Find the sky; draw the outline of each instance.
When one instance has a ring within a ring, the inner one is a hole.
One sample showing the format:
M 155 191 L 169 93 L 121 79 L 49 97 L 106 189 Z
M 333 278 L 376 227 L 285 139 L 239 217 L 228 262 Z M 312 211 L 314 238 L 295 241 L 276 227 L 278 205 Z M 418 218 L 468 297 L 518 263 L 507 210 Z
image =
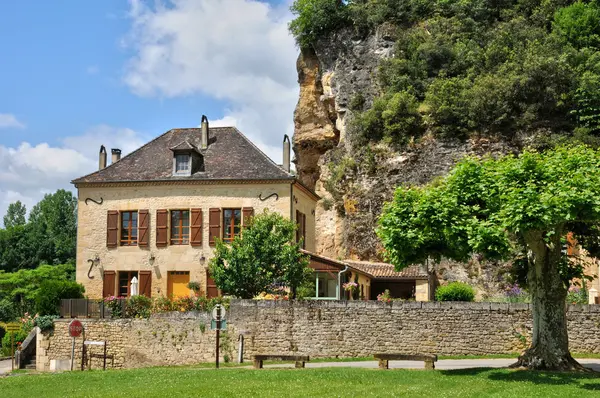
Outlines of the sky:
M 91 1 L 0 0 L 0 221 L 10 203 L 20 200 L 29 209 L 45 195 L 61 188 L 75 190 L 69 181 L 97 169 L 99 146 L 122 149 L 124 155 L 172 128 L 198 127 L 204 113 L 212 126 L 236 126 L 275 161 L 280 163 L 283 134 L 293 134 L 293 112 L 299 93 L 295 66 L 298 50 L 286 27 L 292 16 L 289 11 L 290 0 L 113 0 Z

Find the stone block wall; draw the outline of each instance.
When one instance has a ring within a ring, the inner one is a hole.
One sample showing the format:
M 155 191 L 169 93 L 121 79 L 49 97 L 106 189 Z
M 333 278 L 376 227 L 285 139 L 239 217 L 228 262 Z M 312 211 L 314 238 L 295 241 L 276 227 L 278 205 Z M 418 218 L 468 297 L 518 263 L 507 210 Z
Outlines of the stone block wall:
M 306 301 L 302 302 L 235 300 L 227 314 L 228 330 L 222 336 L 222 358 L 226 355 L 233 360 L 237 358 L 238 334 L 246 334 L 244 358 L 250 359 L 252 355 L 273 353 L 302 354 L 314 357 L 351 357 L 368 356 L 380 352 L 423 353 L 448 354 L 452 355 L 517 353 L 529 346 L 532 324 L 530 304 L 480 303 L 396 302 L 389 304 L 372 301 Z M 182 365 L 214 361 L 215 332 L 209 330 L 210 315 L 203 313 L 171 313 L 156 315 L 147 320 L 82 320 L 86 329 L 86 340 L 108 340 L 108 353 L 115 356 L 114 367 L 123 368 L 163 365 Z M 581 353 L 600 353 L 600 305 L 576 305 L 568 308 L 568 323 L 571 351 Z M 52 333 L 38 334 L 38 370 L 49 370 L 51 361 L 69 359 L 71 342 L 67 332 L 68 320 L 58 320 Z M 81 339 L 77 339 L 76 364 L 80 364 Z M 94 360 L 93 368 L 101 366 L 101 360 Z M 101 349 L 95 346 L 94 351 L 100 353 Z

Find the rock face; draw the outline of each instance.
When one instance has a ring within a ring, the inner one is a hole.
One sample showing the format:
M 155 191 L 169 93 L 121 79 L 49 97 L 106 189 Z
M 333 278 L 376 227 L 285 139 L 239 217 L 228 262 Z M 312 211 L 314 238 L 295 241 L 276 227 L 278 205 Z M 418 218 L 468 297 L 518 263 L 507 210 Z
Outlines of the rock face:
M 442 141 L 427 135 L 423 138 L 400 149 L 396 149 L 384 143 L 359 144 L 351 124 L 354 113 L 353 99 L 360 97 L 362 102 L 361 109 L 368 109 L 379 92 L 377 75 L 381 61 L 394 56 L 397 29 L 390 25 L 382 25 L 371 35 L 361 38 L 355 37 L 352 30 L 343 30 L 316 44 L 313 49 L 302 51 L 297 62 L 300 87 L 300 96 L 294 117 L 295 121 L 294 147 L 298 174 L 302 181 L 317 192 L 323 198 L 316 211 L 317 252 L 326 256 L 376 260 L 381 260 L 381 248 L 375 233 L 376 221 L 384 203 L 392 198 L 395 187 L 402 184 L 424 184 L 445 173 L 460 159 L 468 154 L 500 154 L 516 151 L 522 146 L 522 140 L 508 142 L 501 139 L 482 138 L 459 141 Z M 470 275 L 469 282 L 494 289 L 498 284 L 488 276 L 493 273 L 480 263 L 477 272 L 452 272 L 445 275 Z M 348 166 L 338 170 L 334 179 L 331 171 L 343 164 Z M 467 278 L 457 277 L 461 281 Z M 364 155 L 368 148 L 368 156 Z

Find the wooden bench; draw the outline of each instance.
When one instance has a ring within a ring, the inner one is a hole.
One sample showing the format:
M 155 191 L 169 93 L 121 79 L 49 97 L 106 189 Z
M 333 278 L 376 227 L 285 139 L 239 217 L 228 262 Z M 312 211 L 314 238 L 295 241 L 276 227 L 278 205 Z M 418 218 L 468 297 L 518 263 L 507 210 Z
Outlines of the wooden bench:
M 437 360 L 437 355 L 429 354 L 396 354 L 382 353 L 380 354 L 375 354 L 374 356 L 379 362 L 379 369 L 388 369 L 390 360 L 422 361 L 424 361 L 426 370 L 432 370 L 436 368 L 434 364 Z
M 271 354 L 267 355 L 254 355 L 254 369 L 263 369 L 263 361 L 268 360 L 295 361 L 295 368 L 305 368 L 305 362 L 309 362 L 309 356 L 289 355 L 279 355 Z

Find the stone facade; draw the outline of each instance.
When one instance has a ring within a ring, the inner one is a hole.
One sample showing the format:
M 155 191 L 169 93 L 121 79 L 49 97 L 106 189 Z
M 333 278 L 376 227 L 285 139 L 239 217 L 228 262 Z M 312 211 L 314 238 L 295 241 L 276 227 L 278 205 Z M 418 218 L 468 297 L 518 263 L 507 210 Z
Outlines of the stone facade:
M 306 250 L 314 250 L 314 215 L 315 201 L 290 183 L 247 184 L 133 184 L 79 187 L 78 198 L 77 267 L 77 281 L 85 286 L 87 297 L 101 299 L 103 287 L 103 271 L 152 271 L 152 295 L 167 295 L 167 276 L 169 271 L 190 271 L 190 281 L 198 281 L 206 290 L 206 268 L 213 255 L 213 248 L 209 246 L 209 208 L 234 208 L 253 207 L 255 215 L 267 210 L 295 219 L 296 208 L 305 213 L 307 222 Z M 172 210 L 201 208 L 203 212 L 203 232 L 202 246 L 179 245 L 156 247 L 156 209 Z M 130 246 L 107 247 L 107 211 L 112 210 L 122 211 L 148 209 L 150 217 L 148 247 Z M 90 264 L 89 259 L 99 258 L 98 266 L 94 266 L 89 274 Z M 264 198 L 274 193 L 279 196 L 262 201 L 259 196 Z M 100 205 L 91 202 L 85 203 L 88 198 L 98 201 L 102 200 Z M 291 194 L 299 200 L 292 200 Z
M 298 302 L 237 300 L 232 303 L 228 315 L 228 329 L 223 338 L 222 353 L 232 359 L 237 358 L 237 341 L 239 333 L 244 332 L 246 336 L 244 357 L 249 360 L 254 354 L 284 353 L 308 355 L 312 357 L 352 357 L 369 356 L 379 352 L 424 353 L 463 355 L 499 354 L 520 352 L 529 345 L 532 325 L 531 310 L 528 304 L 410 302 L 395 302 L 388 304 L 372 301 L 310 301 Z M 214 360 L 215 332 L 209 330 L 209 315 L 197 313 L 173 313 L 153 316 L 148 320 L 82 320 L 86 329 L 86 340 L 108 340 L 108 353 L 115 356 L 113 367 L 122 368 L 162 365 L 183 365 Z M 568 308 L 568 324 L 571 352 L 600 353 L 600 305 L 585 306 L 577 305 Z M 38 370 L 49 370 L 52 362 L 70 358 L 71 341 L 67 332 L 68 320 L 58 320 L 52 333 L 38 333 Z M 81 339 L 77 339 L 76 363 L 80 364 Z M 98 368 L 102 363 L 95 359 L 93 367 Z

